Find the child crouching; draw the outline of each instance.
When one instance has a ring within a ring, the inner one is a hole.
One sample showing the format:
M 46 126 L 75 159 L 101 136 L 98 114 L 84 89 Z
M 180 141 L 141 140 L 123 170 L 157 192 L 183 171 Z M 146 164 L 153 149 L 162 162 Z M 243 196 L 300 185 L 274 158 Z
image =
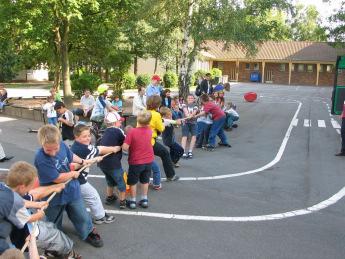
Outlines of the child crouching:
M 140 182 L 141 188 L 141 198 L 139 202 L 139 206 L 143 208 L 148 208 L 148 188 L 150 179 L 151 169 L 151 165 L 154 159 L 154 155 L 153 148 L 151 142 L 152 135 L 152 131 L 149 126 L 151 119 L 151 112 L 143 111 L 138 113 L 137 120 L 137 127 L 130 130 L 126 136 L 122 149 L 129 152 L 128 161 L 129 167 L 128 174 L 127 183 L 130 187 L 130 198 L 127 202 L 127 206 L 131 209 L 135 209 L 136 205 L 137 183 Z

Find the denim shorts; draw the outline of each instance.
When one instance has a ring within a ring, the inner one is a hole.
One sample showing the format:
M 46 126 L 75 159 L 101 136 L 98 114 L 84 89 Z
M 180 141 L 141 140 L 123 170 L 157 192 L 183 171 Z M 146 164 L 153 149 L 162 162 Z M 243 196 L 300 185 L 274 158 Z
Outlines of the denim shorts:
M 131 186 L 134 185 L 138 183 L 138 180 L 141 184 L 145 184 L 149 183 L 150 179 L 151 171 L 152 167 L 152 163 L 148 164 L 132 165 L 129 165 L 128 173 L 127 184 Z
M 101 168 L 102 172 L 104 173 L 108 188 L 109 187 L 113 187 L 117 186 L 118 190 L 121 192 L 125 192 L 126 190 L 126 184 L 125 184 L 123 176 L 124 172 L 122 168 L 116 169 L 111 169 Z
M 182 125 L 182 136 L 184 137 L 188 137 L 190 133 L 192 137 L 197 135 L 197 129 L 196 124 L 190 123 L 186 123 Z

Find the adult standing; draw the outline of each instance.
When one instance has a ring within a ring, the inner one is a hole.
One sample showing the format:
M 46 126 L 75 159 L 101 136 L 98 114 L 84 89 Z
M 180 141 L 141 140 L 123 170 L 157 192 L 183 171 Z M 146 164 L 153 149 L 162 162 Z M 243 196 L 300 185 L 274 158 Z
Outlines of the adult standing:
M 140 111 L 144 111 L 146 108 L 146 100 L 145 91 L 145 87 L 141 86 L 139 86 L 138 89 L 138 93 L 133 99 L 132 114 L 135 116 L 137 116 Z
M 151 96 L 156 95 L 160 96 L 161 94 L 161 87 L 159 83 L 161 79 L 158 75 L 153 75 L 151 79 L 151 84 L 148 85 L 146 90 L 146 94 L 147 98 Z
M 213 88 L 211 82 L 211 74 L 209 73 L 208 72 L 205 76 L 204 81 L 203 79 L 200 85 L 201 90 L 201 94 L 203 94 L 212 95 L 213 93 Z
M 344 100 L 343 110 L 341 116 L 342 123 L 341 126 L 341 136 L 342 142 L 341 151 L 335 155 L 338 156 L 345 156 L 345 102 Z

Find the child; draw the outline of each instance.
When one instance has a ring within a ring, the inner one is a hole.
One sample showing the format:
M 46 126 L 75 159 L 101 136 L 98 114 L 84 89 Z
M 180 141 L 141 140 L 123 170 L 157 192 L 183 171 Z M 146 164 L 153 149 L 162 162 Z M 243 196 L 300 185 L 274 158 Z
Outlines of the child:
M 213 122 L 210 114 L 206 114 L 197 118 L 197 133 L 196 144 L 196 148 L 205 148 L 207 144 L 209 136 L 210 129 Z M 200 111 L 203 112 L 203 107 L 201 107 Z
M 55 102 L 54 103 L 54 98 L 52 96 L 48 96 L 47 98 L 47 102 L 43 107 L 43 111 L 44 109 L 47 113 L 48 124 L 50 124 L 56 126 L 57 124 L 57 114 L 54 108 Z
M 35 159 L 35 165 L 38 171 L 39 180 L 41 186 L 49 186 L 55 183 L 63 183 L 71 179 L 62 192 L 58 194 L 50 201 L 50 205 L 46 211 L 46 215 L 48 220 L 55 223 L 60 230 L 62 229 L 63 212 L 66 211 L 69 218 L 72 222 L 81 239 L 96 247 L 100 247 L 103 246 L 103 241 L 92 224 L 92 220 L 85 207 L 80 190 L 80 185 L 77 179 L 80 174 L 76 171 L 70 171 L 70 163 L 74 162 L 83 165 L 94 163 L 94 160 L 85 160 L 72 153 L 68 148 L 65 143 L 61 141 L 61 136 L 59 130 L 55 127 L 51 125 L 44 125 L 38 131 L 38 141 L 42 147 L 36 152 Z
M 218 93 L 218 96 L 215 101 L 218 106 L 222 109 L 224 109 L 225 104 L 224 93 L 225 92 L 221 91 Z
M 94 224 L 110 223 L 114 221 L 115 217 L 112 216 L 105 213 L 100 197 L 96 189 L 87 181 L 87 177 L 89 172 L 89 168 L 88 168 L 81 172 L 78 178 L 79 184 L 80 182 L 81 195 L 84 200 L 85 204 L 90 208 L 90 212 L 94 219 Z M 89 126 L 79 124 L 74 129 L 75 141 L 71 147 L 71 151 L 75 154 L 84 159 L 91 159 L 99 155 L 99 154 L 103 155 L 107 153 L 113 152 L 115 153 L 121 150 L 121 147 L 106 147 L 102 146 L 96 147 L 91 145 L 91 135 Z
M 174 121 L 176 120 L 172 120 L 172 114 L 171 110 L 166 107 L 160 107 L 160 112 L 163 118 L 165 126 L 165 129 L 162 134 L 163 143 L 170 148 L 170 153 L 171 159 L 175 166 L 175 167 L 179 167 L 178 161 L 182 156 L 184 152 L 184 149 L 176 142 L 174 134 L 174 127 L 173 125 L 177 124 L 181 124 L 180 120 Z
M 169 89 L 165 89 L 162 94 L 162 106 L 167 107 L 168 107 L 170 110 L 172 101 L 171 94 L 171 90 Z
M 106 157 L 98 164 L 104 174 L 106 179 L 107 185 L 106 192 L 107 196 L 105 202 L 108 206 L 118 198 L 114 194 L 114 188 L 116 184 L 119 191 L 120 205 L 119 203 L 120 209 L 126 209 L 126 202 L 125 198 L 126 194 L 126 185 L 123 176 L 124 172 L 122 168 L 121 162 L 122 156 L 122 152 L 117 152 Z M 123 120 L 117 112 L 109 112 L 106 116 L 105 121 L 107 128 L 104 133 L 100 141 L 100 146 L 112 147 L 117 146 L 122 146 L 125 137 L 123 132 L 120 128 Z
M 195 99 L 193 94 L 189 94 L 187 98 L 187 105 L 184 105 L 182 109 L 183 110 L 183 114 L 186 119 L 182 126 L 182 139 L 181 144 L 184 150 L 184 153 L 182 157 L 185 159 L 189 158 L 193 158 L 193 150 L 196 140 L 196 119 L 192 117 L 197 114 L 198 110 L 198 108 L 195 104 Z M 187 155 L 186 149 L 187 139 L 190 133 L 191 139 L 189 147 L 189 151 Z
M 59 122 L 61 122 L 62 132 L 62 138 L 64 142 L 65 140 L 67 144 L 71 143 L 74 139 L 73 128 L 74 130 L 74 117 L 73 113 L 66 108 L 64 103 L 63 102 L 59 102 L 57 101 L 54 106 L 54 108 L 60 116 L 58 119 Z
M 152 131 L 149 126 L 151 120 L 152 114 L 148 111 L 143 111 L 138 113 L 137 120 L 137 128 L 134 128 L 129 131 L 122 147 L 124 151 L 129 151 L 128 163 L 129 165 L 127 182 L 130 187 L 130 200 L 126 203 L 130 209 L 136 209 L 136 192 L 137 188 L 136 186 L 139 180 L 141 187 L 141 199 L 138 204 L 143 208 L 148 208 L 148 187 L 150 179 L 151 169 L 152 162 L 154 161 L 154 154 L 152 145 L 151 141 L 152 135 Z
M 120 99 L 118 95 L 117 94 L 114 98 L 113 102 L 112 100 L 112 105 L 114 109 L 118 112 L 122 112 L 123 103 L 121 99 Z
M 225 111 L 226 115 L 226 121 L 224 126 L 225 130 L 230 131 L 233 129 L 231 128 L 237 128 L 238 125 L 236 124 L 234 124 L 234 122 L 239 120 L 239 115 L 237 111 L 236 110 L 236 106 L 231 102 L 229 102 L 226 107 Z
M 29 235 L 35 236 L 35 228 L 30 222 L 36 221 L 37 227 L 39 230 L 39 235 L 34 239 L 37 239 L 37 247 L 45 251 L 45 255 L 49 256 L 75 258 L 82 258 L 73 249 L 73 241 L 61 231 L 57 229 L 53 223 L 40 220 L 44 217 L 44 213 L 43 209 L 48 206 L 47 202 L 35 202 L 35 201 L 43 198 L 54 192 L 61 192 L 66 185 L 62 183 L 44 187 L 33 188 L 37 178 L 37 171 L 33 166 L 26 162 L 20 161 L 11 166 L 7 179 L 7 185 L 16 193 L 20 195 L 24 205 L 21 209 L 21 213 L 16 213 L 22 217 L 17 218 L 25 224 L 25 228 L 14 227 L 11 234 L 11 241 L 19 249 L 24 245 L 26 237 Z M 42 209 L 35 212 L 28 210 L 25 208 Z
M 179 101 L 178 96 L 175 96 L 172 100 L 171 104 L 172 116 L 173 120 L 182 119 L 183 115 L 179 107 Z
M 195 116 L 196 117 L 200 117 L 205 115 L 209 113 L 212 117 L 213 123 L 210 129 L 209 137 L 208 141 L 208 145 L 206 146 L 206 150 L 211 151 L 213 151 L 215 147 L 216 137 L 217 135 L 221 140 L 221 142 L 217 143 L 221 146 L 227 147 L 231 147 L 231 145 L 227 143 L 227 138 L 225 134 L 223 129 L 226 117 L 224 111 L 217 105 L 209 99 L 208 95 L 204 94 L 200 96 L 200 98 L 204 111 Z

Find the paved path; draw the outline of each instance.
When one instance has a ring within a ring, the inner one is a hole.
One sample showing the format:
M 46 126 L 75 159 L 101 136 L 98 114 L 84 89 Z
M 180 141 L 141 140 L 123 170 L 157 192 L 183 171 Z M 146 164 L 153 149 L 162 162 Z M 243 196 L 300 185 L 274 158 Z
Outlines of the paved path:
M 105 241 L 105 248 L 95 249 L 77 239 L 70 224 L 66 221 L 66 231 L 76 242 L 76 248 L 87 258 L 314 258 L 345 258 L 344 239 L 345 212 L 344 205 L 345 185 L 344 158 L 333 156 L 340 149 L 339 118 L 330 115 L 330 104 L 331 88 L 319 87 L 286 86 L 251 84 L 237 84 L 226 97 L 236 103 L 241 117 L 239 127 L 228 134 L 232 149 L 218 149 L 211 153 L 197 149 L 192 160 L 181 161 L 181 167 L 176 172 L 182 177 L 182 181 L 171 183 L 164 183 L 161 191 L 149 191 L 150 208 L 146 210 L 139 209 L 135 212 L 127 210 L 119 212 L 116 206 L 106 206 L 109 212 L 116 215 L 118 222 L 108 225 L 102 225 L 98 227 Z M 33 161 L 34 152 L 38 147 L 35 134 L 26 133 L 27 127 L 39 127 L 39 123 L 22 120 L 9 120 L 0 116 L 1 140 L 8 154 L 16 154 L 16 160 Z M 90 182 L 102 193 L 105 183 L 101 172 L 95 167 L 91 172 Z M 254 103 L 243 102 L 243 93 L 254 90 L 260 98 Z M 8 168 L 12 162 L 0 164 L 1 168 Z M 124 168 L 128 167 L 123 158 Z

